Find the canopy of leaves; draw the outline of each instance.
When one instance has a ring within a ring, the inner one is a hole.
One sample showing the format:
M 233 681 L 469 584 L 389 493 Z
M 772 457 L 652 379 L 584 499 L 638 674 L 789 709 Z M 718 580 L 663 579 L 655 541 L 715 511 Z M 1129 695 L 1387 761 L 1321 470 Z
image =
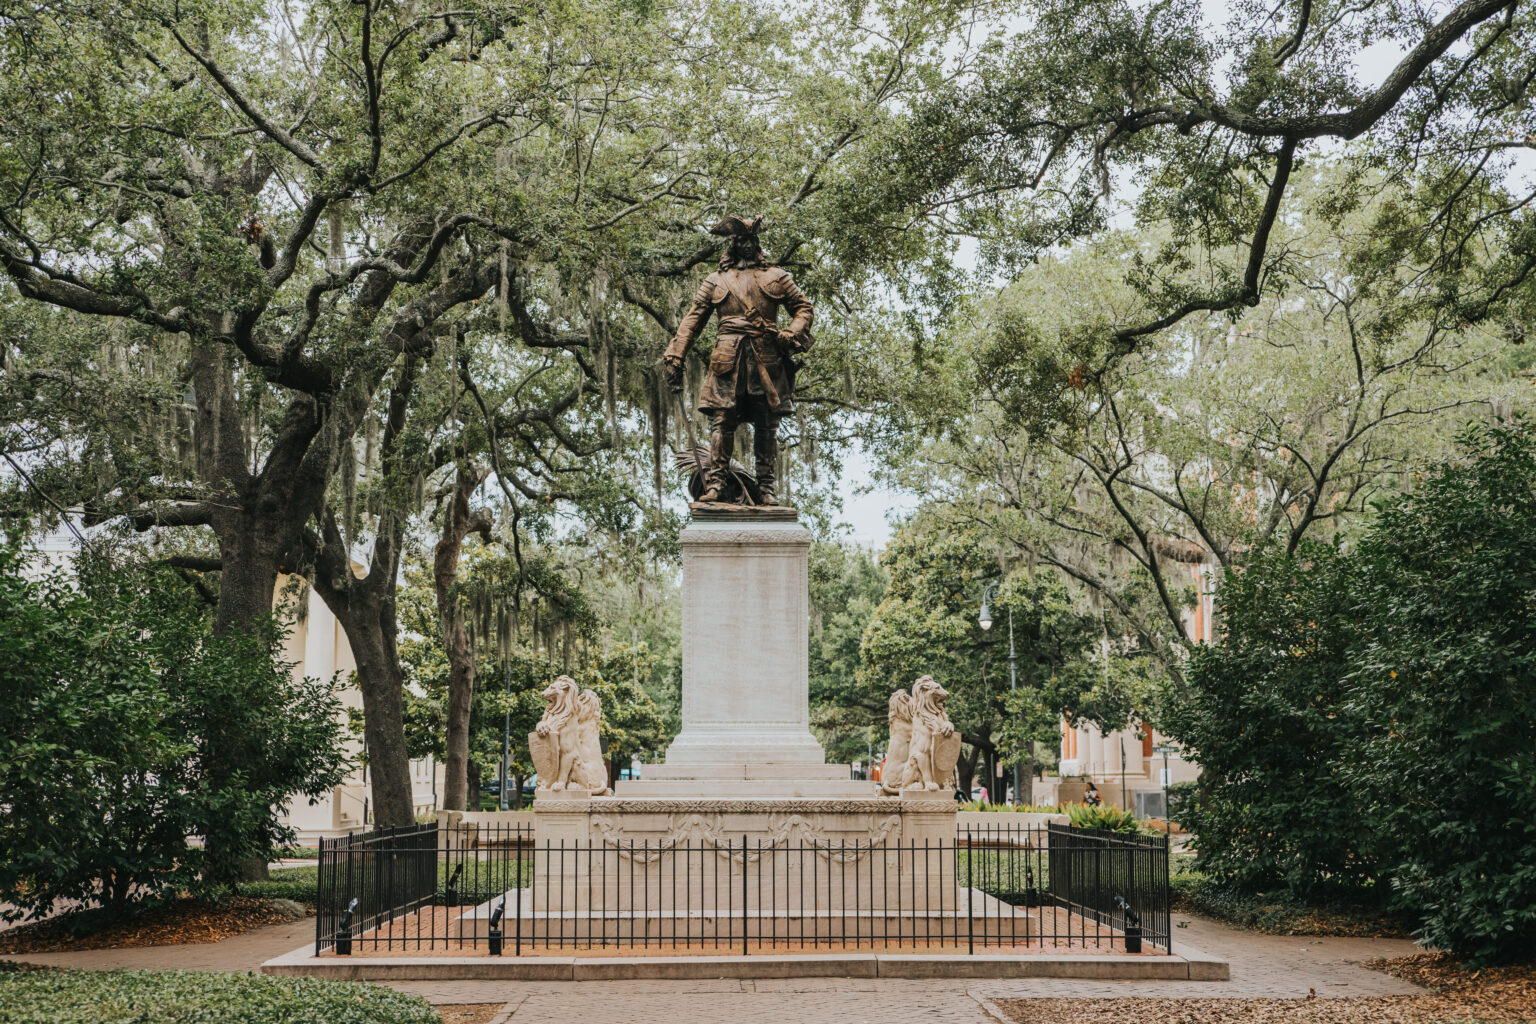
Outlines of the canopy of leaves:
M 1400 198 L 1381 218 L 1379 254 L 1391 259 L 1410 249 L 1448 314 L 1460 322 L 1530 321 L 1536 275 L 1536 219 L 1531 216 L 1531 164 L 1518 158 L 1536 145 L 1536 12 L 1529 3 L 1483 0 L 1407 5 L 1381 0 L 1347 3 L 1330 0 L 1239 1 L 1222 6 L 1224 25 L 1198 0 L 1035 0 L 1002 8 L 956 43 L 951 61 L 924 96 L 889 121 L 864 155 L 866 173 L 848 179 L 842 190 L 849 246 L 901 252 L 914 238 L 974 238 L 983 262 L 1007 272 L 1107 229 L 1129 202 L 1140 224 L 1164 223 L 1170 229 L 1155 253 L 1122 264 L 1121 276 L 1135 302 L 1074 317 L 1060 336 L 1060 353 L 1041 351 L 1036 388 L 1060 400 L 1111 362 L 1187 318 L 1241 313 L 1279 286 L 1298 251 L 1283 240 L 1288 194 L 1311 161 L 1344 153 L 1353 184 L 1333 196 L 1338 211 L 1357 210 L 1387 188 Z M 1385 72 L 1360 65 L 1366 47 L 1395 56 Z
M 928 495 L 927 513 L 955 527 L 982 530 L 1001 548 L 1055 567 L 1083 587 L 1142 652 L 1157 657 L 1176 681 L 1190 645 L 1208 639 L 1193 613 L 1212 578 L 1247 561 L 1254 550 L 1271 543 L 1294 552 L 1306 539 L 1353 535 L 1372 501 L 1405 488 L 1425 465 L 1452 450 L 1455 428 L 1473 408 L 1502 414 L 1528 403 L 1526 348 L 1509 345 L 1503 332 L 1460 322 L 1409 255 L 1369 264 L 1359 254 L 1380 247 L 1379 219 L 1394 200 L 1380 195 L 1355 212 L 1341 215 L 1331 204 L 1351 183 L 1340 167 L 1298 172 L 1274 238 L 1293 253 L 1279 287 L 1236 320 L 1192 318 L 1155 336 L 1100 374 L 1096 387 L 1059 391 L 1035 364 L 1069 357 L 1061 339 L 1085 316 L 1120 315 L 1140 301 L 1122 279 L 1127 265 L 1156 260 L 1166 227 L 1113 233 L 1032 267 L 999 293 L 976 304 L 971 326 L 950 332 L 950 345 L 924 394 L 922 441 L 896 455 L 895 478 Z

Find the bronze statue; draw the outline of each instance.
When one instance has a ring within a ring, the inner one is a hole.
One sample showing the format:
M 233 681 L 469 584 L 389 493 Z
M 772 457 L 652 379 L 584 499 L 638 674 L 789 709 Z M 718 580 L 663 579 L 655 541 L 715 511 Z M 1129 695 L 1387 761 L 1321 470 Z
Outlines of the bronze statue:
M 681 392 L 684 355 L 700 335 L 712 313 L 718 312 L 718 336 L 698 403 L 711 422 L 711 437 L 698 500 L 704 502 L 747 500 L 758 505 L 774 506 L 778 420 L 793 411 L 795 356 L 811 347 L 812 306 L 784 269 L 769 264 L 758 238 L 762 217 L 747 220 L 733 214 L 711 229 L 712 234 L 728 238 L 718 271 L 706 277 L 664 355 L 673 391 Z M 733 485 L 730 472 L 736 429 L 744 421 L 753 424 L 756 494 Z M 779 329 L 776 318 L 781 305 L 793 317 L 787 329 Z

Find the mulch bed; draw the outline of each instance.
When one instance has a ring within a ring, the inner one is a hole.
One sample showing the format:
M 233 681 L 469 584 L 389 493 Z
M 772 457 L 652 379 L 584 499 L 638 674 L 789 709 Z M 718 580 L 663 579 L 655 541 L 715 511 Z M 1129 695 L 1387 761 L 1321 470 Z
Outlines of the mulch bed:
M 1450 955 L 1429 953 L 1369 961 L 1364 966 L 1389 972 L 1431 989 L 1431 995 L 1411 996 L 1278 999 L 1199 998 L 1191 999 L 1125 998 L 1105 999 L 997 999 L 994 1003 L 1016 1024 L 1445 1024 L 1476 1021 L 1480 1024 L 1513 1024 L 1536 1021 L 1536 964 L 1474 970 L 1463 970 Z
M 293 916 L 267 900 L 248 897 L 230 897 L 217 903 L 186 899 L 143 908 L 121 921 L 108 921 L 96 910 L 78 911 L 0 932 L 0 954 L 26 954 L 214 942 L 273 923 L 291 920 Z

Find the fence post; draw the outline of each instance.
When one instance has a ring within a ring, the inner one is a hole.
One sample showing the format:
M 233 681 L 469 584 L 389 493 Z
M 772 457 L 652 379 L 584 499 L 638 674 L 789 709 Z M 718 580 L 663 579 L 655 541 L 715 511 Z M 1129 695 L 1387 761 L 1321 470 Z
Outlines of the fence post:
M 974 956 L 974 899 L 975 887 L 972 883 L 971 871 L 974 855 L 974 845 L 972 841 L 971 831 L 968 825 L 967 830 L 967 874 L 966 881 L 967 885 L 968 911 L 967 917 L 968 931 L 968 954 Z
M 515 926 L 515 955 L 521 956 L 521 948 L 522 864 L 522 845 L 523 833 L 520 825 L 517 830 L 517 840 L 514 849 L 517 858 L 516 877 L 516 906 L 517 918 Z
M 1170 888 L 1171 860 L 1171 835 L 1165 832 L 1162 853 L 1161 878 L 1162 882 L 1162 905 L 1163 929 L 1167 954 L 1172 955 L 1171 893 Z
M 748 836 L 744 833 L 742 839 L 742 880 L 741 891 L 743 956 L 748 956 L 748 916 L 747 912 L 748 892 Z
M 328 877 L 325 870 L 326 860 L 325 837 L 321 836 L 319 840 L 317 870 L 317 901 L 315 955 L 319 956 L 321 952 L 321 946 L 323 925 L 326 915 L 325 910 L 327 902 L 322 881 Z

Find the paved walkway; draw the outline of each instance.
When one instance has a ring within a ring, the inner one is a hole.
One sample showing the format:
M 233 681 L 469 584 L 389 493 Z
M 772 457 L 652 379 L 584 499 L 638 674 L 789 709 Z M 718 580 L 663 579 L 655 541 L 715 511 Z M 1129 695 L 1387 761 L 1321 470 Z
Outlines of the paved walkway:
M 1412 994 L 1423 991 L 1389 975 L 1359 967 L 1361 960 L 1414 952 L 1409 941 L 1262 936 L 1198 919 L 1175 917 L 1190 924 L 1175 930 L 1175 946 L 1187 944 L 1224 957 L 1231 963 L 1231 982 L 1090 982 L 1063 980 L 954 981 L 939 980 L 848 979 L 579 982 L 396 982 L 394 988 L 422 995 L 436 1004 L 505 1003 L 508 1023 L 580 1021 L 584 1024 L 737 1024 L 754 1019 L 827 1024 L 997 1024 L 984 1005 L 996 998 L 1149 996 L 1154 997 L 1305 997 L 1313 989 L 1319 997 Z M 267 927 L 214 944 L 36 955 L 18 959 L 69 967 L 254 971 L 264 961 L 313 940 L 313 919 Z

